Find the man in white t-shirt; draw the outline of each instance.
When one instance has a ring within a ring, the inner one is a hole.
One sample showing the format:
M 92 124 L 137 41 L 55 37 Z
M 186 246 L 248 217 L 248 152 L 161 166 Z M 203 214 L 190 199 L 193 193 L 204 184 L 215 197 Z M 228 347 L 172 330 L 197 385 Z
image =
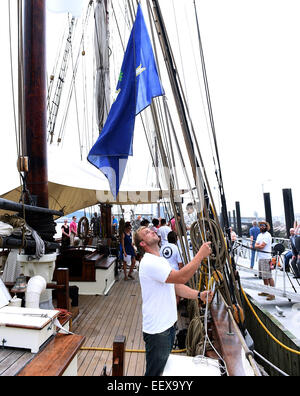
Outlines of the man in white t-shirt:
M 258 251 L 258 254 L 259 274 L 263 281 L 266 286 L 274 287 L 275 285 L 272 275 L 270 264 L 272 257 L 271 250 L 272 252 L 272 237 L 270 233 L 269 234 L 270 227 L 269 223 L 263 221 L 259 223 L 260 231 L 261 231 L 256 240 L 255 247 Z M 274 295 L 262 292 L 258 295 L 267 297 L 267 301 L 271 301 L 275 299 Z
M 161 219 L 161 227 L 158 229 L 157 234 L 160 238 L 161 247 L 168 243 L 168 241 L 167 237 L 170 231 L 171 233 L 172 229 L 166 225 L 166 221 L 165 219 Z
M 142 293 L 143 331 L 143 336 L 146 348 L 146 371 L 145 376 L 158 376 L 162 374 L 170 353 L 172 351 L 175 335 L 175 325 L 177 321 L 177 314 L 176 295 L 185 298 L 199 300 L 210 303 L 212 299 L 212 292 L 205 291 L 201 293 L 184 285 L 190 280 L 197 270 L 203 260 L 211 254 L 210 242 L 203 244 L 200 250 L 192 261 L 178 271 L 172 269 L 166 258 L 160 257 L 159 238 L 157 234 L 148 228 L 142 227 L 135 233 L 135 246 L 145 254 L 140 263 L 139 270 L 139 274 Z

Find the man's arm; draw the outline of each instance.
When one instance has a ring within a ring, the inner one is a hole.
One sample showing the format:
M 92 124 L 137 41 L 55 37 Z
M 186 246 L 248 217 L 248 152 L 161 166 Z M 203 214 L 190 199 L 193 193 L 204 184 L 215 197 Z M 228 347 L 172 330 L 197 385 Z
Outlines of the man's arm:
M 259 249 L 263 249 L 266 245 L 265 241 L 264 243 L 263 241 L 260 245 L 260 243 L 256 243 L 255 246 L 255 248 Z
M 169 276 L 166 281 L 166 283 L 179 284 L 186 284 L 191 278 L 197 270 L 201 264 L 202 260 L 209 256 L 211 254 L 211 250 L 210 246 L 211 242 L 206 242 L 208 243 L 204 243 L 199 251 L 192 261 L 178 271 L 173 270 L 171 271 Z
M 177 296 L 188 299 L 192 299 L 197 300 L 198 298 L 198 290 L 193 289 L 185 285 L 181 284 L 176 284 L 175 287 L 175 291 Z M 200 297 L 203 303 L 204 303 L 208 300 L 209 304 L 211 302 L 213 295 L 212 291 L 209 292 L 205 291 L 200 293 Z

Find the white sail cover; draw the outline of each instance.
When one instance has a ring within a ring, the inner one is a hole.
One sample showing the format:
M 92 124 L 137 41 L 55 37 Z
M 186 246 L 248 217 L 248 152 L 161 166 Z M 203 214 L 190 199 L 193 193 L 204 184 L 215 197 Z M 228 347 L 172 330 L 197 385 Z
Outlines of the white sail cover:
M 117 200 L 114 199 L 110 191 L 108 182 L 104 175 L 88 163 L 85 159 L 81 161 L 71 156 L 66 156 L 64 150 L 60 150 L 56 147 L 48 146 L 49 207 L 54 210 L 59 210 L 63 209 L 65 214 L 69 214 L 81 209 L 102 203 L 119 204 L 125 205 L 148 204 L 156 203 L 162 199 L 169 200 L 170 196 L 170 192 L 167 185 L 162 186 L 162 191 L 158 188 L 154 187 L 155 182 L 151 182 L 151 177 L 136 177 L 137 173 L 130 170 L 136 169 L 137 165 L 135 159 L 131 159 L 129 167 L 130 169 L 126 174 Z M 11 167 L 8 167 L 6 172 L 3 172 L 0 185 L 0 197 L 13 201 L 19 202 L 21 194 L 21 187 L 15 187 L 21 185 L 13 156 L 10 160 Z M 142 174 L 146 174 L 146 162 L 139 161 L 139 167 Z M 176 198 L 181 202 L 181 196 L 185 191 L 179 190 L 174 192 Z M 139 155 L 146 155 L 143 152 Z

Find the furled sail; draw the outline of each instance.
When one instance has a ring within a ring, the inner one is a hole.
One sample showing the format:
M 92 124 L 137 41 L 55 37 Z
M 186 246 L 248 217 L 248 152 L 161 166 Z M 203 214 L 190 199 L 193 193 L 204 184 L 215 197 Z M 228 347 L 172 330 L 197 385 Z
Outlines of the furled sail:
M 98 130 L 101 131 L 107 118 L 110 107 L 110 78 L 109 55 L 109 23 L 108 4 L 108 0 L 97 0 L 95 10 L 95 48 L 96 70 L 96 85 L 95 89 L 96 107 L 96 119 Z

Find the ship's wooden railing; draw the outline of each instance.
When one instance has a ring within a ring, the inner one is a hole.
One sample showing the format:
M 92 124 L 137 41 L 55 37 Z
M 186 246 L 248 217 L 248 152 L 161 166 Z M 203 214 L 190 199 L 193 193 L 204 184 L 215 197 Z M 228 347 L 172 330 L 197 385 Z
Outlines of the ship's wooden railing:
M 243 366 L 242 357 L 243 353 L 248 360 L 253 371 L 254 376 L 262 376 L 253 357 L 253 353 L 249 349 L 243 337 L 230 309 L 221 296 L 221 302 L 216 308 L 215 304 L 211 306 L 211 312 L 213 324 L 213 331 L 223 359 L 226 364 L 227 372 L 228 376 L 245 376 L 247 375 Z M 231 332 L 233 328 L 234 332 Z

